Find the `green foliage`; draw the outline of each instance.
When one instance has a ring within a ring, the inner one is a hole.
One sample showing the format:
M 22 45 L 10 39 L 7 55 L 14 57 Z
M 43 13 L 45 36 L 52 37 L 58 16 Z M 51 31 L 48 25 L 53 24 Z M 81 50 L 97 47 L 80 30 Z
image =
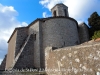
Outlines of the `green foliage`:
M 93 37 L 92 35 L 92 39 L 95 39 L 100 38 L 100 29 L 99 31 L 95 31 Z
M 100 26 L 100 17 L 97 12 L 94 12 L 90 17 L 89 19 L 88 17 L 88 24 L 93 27 Z
M 100 17 L 97 12 L 95 12 L 91 14 L 90 17 L 89 19 L 88 17 L 88 24 L 89 24 L 91 28 L 89 28 L 89 32 L 90 38 L 94 38 L 96 36 L 96 31 L 100 30 Z M 94 35 L 95 32 L 95 36 Z

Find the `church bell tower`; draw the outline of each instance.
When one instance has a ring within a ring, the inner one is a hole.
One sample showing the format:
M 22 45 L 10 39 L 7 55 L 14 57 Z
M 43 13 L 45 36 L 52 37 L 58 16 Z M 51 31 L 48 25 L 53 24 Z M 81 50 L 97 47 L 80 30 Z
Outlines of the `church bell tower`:
M 60 16 L 70 17 L 69 16 L 68 11 L 68 7 L 61 3 L 62 4 L 58 4 L 56 5 L 51 9 L 53 17 Z

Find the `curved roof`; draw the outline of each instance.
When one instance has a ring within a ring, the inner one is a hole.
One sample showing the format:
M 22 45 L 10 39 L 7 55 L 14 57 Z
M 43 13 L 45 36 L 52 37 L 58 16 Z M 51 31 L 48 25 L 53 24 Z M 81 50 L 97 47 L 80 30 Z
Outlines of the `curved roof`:
M 78 25 L 78 24 L 76 20 L 70 17 L 60 16 L 55 16 L 57 17 L 53 17 L 43 18 L 38 18 L 34 21 L 29 24 L 28 27 L 29 27 L 35 23 L 35 22 L 40 21 L 45 22 L 47 20 L 57 18 L 64 18 L 72 20 L 76 23 L 77 27 Z
M 67 6 L 62 3 L 58 3 L 60 4 L 56 4 L 52 9 L 51 7 L 51 10 L 57 6 L 62 5 L 68 8 Z

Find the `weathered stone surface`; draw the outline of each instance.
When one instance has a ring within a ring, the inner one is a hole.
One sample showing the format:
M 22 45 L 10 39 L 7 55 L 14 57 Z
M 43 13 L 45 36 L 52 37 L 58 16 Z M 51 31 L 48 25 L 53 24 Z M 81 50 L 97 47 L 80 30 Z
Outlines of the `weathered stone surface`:
M 9 42 L 8 47 L 8 51 L 6 65 L 6 69 L 12 68 L 11 67 L 11 66 L 13 63 L 16 56 L 20 50 L 22 46 L 25 42 L 25 40 L 28 34 L 28 30 L 27 27 L 19 27 L 18 29 L 17 27 L 12 37 Z
M 17 69 L 28 68 L 40 68 L 45 69 L 48 74 L 49 75 L 73 75 L 78 74 L 76 75 L 95 74 L 97 70 L 98 72 L 100 67 L 98 63 L 100 62 L 99 57 L 100 52 L 98 51 L 100 50 L 99 43 L 87 42 L 89 40 L 88 35 L 88 30 L 86 26 L 84 24 L 79 26 L 78 25 L 77 21 L 74 19 L 69 17 L 68 14 L 68 7 L 62 4 L 57 4 L 52 10 L 52 14 L 55 10 L 56 12 L 56 16 L 47 18 L 37 19 L 30 24 L 29 26 L 25 27 L 16 28 L 15 32 L 14 32 L 9 41 L 9 44 L 6 65 L 6 69 L 8 70 L 11 66 L 14 63 L 14 69 L 17 68 Z M 31 35 L 26 44 L 25 40 L 30 36 Z M 16 61 L 16 57 L 18 56 L 19 53 L 19 56 L 17 62 Z M 81 43 L 83 44 L 79 45 L 77 45 Z M 52 71 L 52 70 L 56 70 L 57 71 Z M 63 68 L 64 70 L 64 71 L 62 70 Z M 93 72 L 88 72 L 90 71 L 91 71 Z M 84 44 L 82 43 L 85 42 Z M 89 71 L 87 72 L 88 69 Z M 22 50 L 22 54 L 21 52 Z M 49 69 L 51 70 L 48 70 Z M 80 71 L 81 70 L 83 71 Z
M 33 57 L 34 61 L 34 65 L 35 67 L 40 68 L 41 67 L 40 62 L 41 64 L 40 58 L 43 59 L 41 58 L 43 55 L 41 57 L 42 45 L 42 22 L 40 21 L 38 21 L 36 22 L 29 27 L 29 29 L 28 33 L 31 34 L 35 34 L 34 47 L 34 59 Z
M 69 17 L 69 13 L 68 13 L 68 7 L 63 4 L 58 4 L 54 6 L 51 10 L 52 11 L 52 14 L 53 16 L 66 16 L 66 17 Z M 54 13 L 56 13 L 54 14 Z M 55 14 L 57 14 L 55 15 Z
M 26 45 L 27 46 L 25 46 L 23 51 L 19 57 L 19 58 L 16 63 L 14 67 L 15 70 L 16 68 L 19 69 L 25 68 L 23 69 L 30 68 L 34 68 L 34 35 L 32 35 L 34 34 L 30 35 L 30 37 Z
M 40 71 L 35 72 L 31 71 L 33 72 L 27 71 L 3 71 L 1 72 L 0 70 L 0 75 L 48 75 L 44 72 L 38 72 Z
M 7 55 L 5 55 L 5 56 L 2 62 L 1 61 L 0 70 L 5 70 L 6 62 Z
M 8 46 L 8 50 L 6 63 L 6 69 L 9 69 L 11 66 L 14 60 L 15 56 L 15 51 L 16 43 L 17 31 L 13 34 L 13 36 L 9 42 Z
M 15 58 L 16 56 L 19 52 L 22 46 L 25 42 L 26 39 L 28 35 L 28 28 L 26 27 L 21 27 L 23 28 L 19 28 L 17 31 L 16 43 L 15 54 Z
M 79 38 L 78 32 L 77 25 L 74 21 L 66 18 L 51 18 L 53 19 L 46 20 L 42 27 L 43 27 L 43 31 L 42 29 L 43 33 L 43 46 L 44 48 L 48 46 L 60 48 L 70 46 L 76 45 L 80 43 Z
M 80 43 L 85 43 L 83 42 L 89 41 L 89 33 L 87 25 L 84 23 L 82 23 L 78 25 L 78 29 L 80 41 Z
M 60 49 L 52 50 L 52 47 L 46 48 L 45 55 L 46 55 L 45 58 L 45 64 L 46 68 L 45 66 L 48 75 L 96 75 L 97 72 L 100 72 L 100 42 L 96 42 L 94 43 L 85 45 L 81 45 L 69 47 L 62 48 Z

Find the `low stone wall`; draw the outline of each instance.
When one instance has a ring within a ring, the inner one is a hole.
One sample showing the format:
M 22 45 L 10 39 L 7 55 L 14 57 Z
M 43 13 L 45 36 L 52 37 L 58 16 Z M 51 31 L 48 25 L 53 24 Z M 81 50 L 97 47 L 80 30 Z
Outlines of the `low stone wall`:
M 34 72 L 26 71 L 27 72 L 19 71 L 15 71 L 17 72 L 11 71 L 0 71 L 0 75 L 45 75 L 47 74 L 43 71 L 39 72 L 39 71 Z
M 47 47 L 45 50 L 46 54 L 45 52 L 45 63 L 46 73 L 49 75 L 95 75 L 99 72 L 100 74 L 100 42 L 96 42 L 98 43 L 94 43 L 85 45 L 80 45 L 69 47 L 67 47 L 59 49 L 52 50 L 52 47 Z

